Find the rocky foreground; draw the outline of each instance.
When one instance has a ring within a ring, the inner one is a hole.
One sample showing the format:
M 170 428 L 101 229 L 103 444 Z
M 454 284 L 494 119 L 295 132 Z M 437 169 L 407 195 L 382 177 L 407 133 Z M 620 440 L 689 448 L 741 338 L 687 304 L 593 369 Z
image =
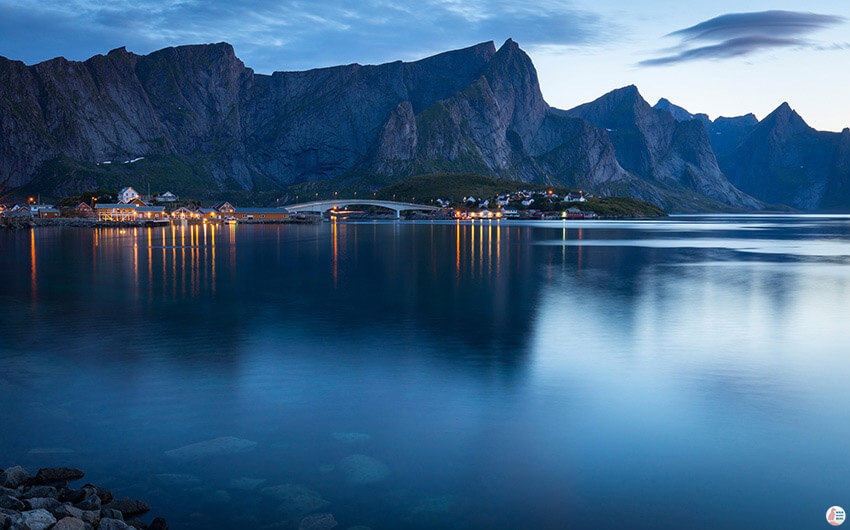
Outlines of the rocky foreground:
M 91 484 L 86 484 L 79 488 L 72 488 L 69 483 L 84 478 L 84 472 L 73 468 L 42 468 L 33 476 L 19 465 L 0 471 L 0 530 L 166 530 L 168 526 L 163 518 L 157 518 L 148 526 L 137 517 L 151 509 L 145 502 L 128 498 L 116 499 L 112 492 Z

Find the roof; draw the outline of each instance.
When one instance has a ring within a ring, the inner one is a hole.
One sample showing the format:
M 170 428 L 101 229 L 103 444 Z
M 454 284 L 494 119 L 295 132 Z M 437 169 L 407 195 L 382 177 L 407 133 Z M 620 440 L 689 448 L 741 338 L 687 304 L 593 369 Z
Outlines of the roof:
M 225 206 L 226 205 L 233 207 L 232 203 L 229 203 L 229 201 L 224 201 L 214 205 L 213 208 L 217 210 Z
M 90 209 L 91 209 L 91 207 L 88 203 L 82 202 L 75 207 L 78 209 L 82 207 L 84 207 Z
M 39 212 L 55 213 L 59 213 L 59 210 L 55 208 L 51 207 L 44 207 L 39 209 Z
M 139 207 L 137 204 L 131 203 L 124 204 L 122 203 L 99 203 L 95 205 L 97 209 L 119 209 L 117 208 L 125 209 L 129 208 L 131 209 L 135 209 Z
M 273 213 L 289 213 L 286 208 L 262 208 L 246 207 L 244 208 L 239 208 L 235 209 L 235 213 L 245 214 L 256 213 L 260 214 Z
M 199 208 L 198 211 L 202 213 L 219 213 L 213 208 Z
M 165 208 L 165 206 L 145 206 L 143 207 L 137 207 L 135 211 L 143 213 L 154 212 L 164 212 Z
M 157 196 L 162 197 L 170 197 L 175 196 L 172 192 L 168 191 Z

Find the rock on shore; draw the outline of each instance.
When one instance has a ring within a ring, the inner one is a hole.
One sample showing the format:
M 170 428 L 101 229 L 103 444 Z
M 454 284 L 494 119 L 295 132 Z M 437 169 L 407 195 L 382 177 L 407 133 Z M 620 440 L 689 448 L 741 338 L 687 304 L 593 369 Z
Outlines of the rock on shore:
M 19 465 L 0 471 L 0 530 L 168 530 L 165 519 L 157 518 L 148 526 L 137 519 L 125 520 L 128 516 L 135 516 L 147 512 L 150 508 L 146 503 L 128 498 L 115 499 L 111 491 L 88 484 L 76 490 L 68 485 L 69 481 L 82 479 L 84 474 L 81 470 L 65 467 L 40 469 L 34 477 Z

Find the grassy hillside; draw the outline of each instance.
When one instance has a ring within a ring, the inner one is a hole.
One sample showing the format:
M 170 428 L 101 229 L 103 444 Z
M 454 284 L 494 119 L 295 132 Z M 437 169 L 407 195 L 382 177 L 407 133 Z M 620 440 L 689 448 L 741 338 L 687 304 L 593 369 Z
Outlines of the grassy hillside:
M 568 192 L 581 191 L 563 187 L 532 184 L 474 174 L 463 174 L 443 173 L 416 176 L 388 185 L 378 191 L 374 196 L 379 199 L 429 203 L 443 198 L 458 203 L 465 197 L 471 196 L 480 199 L 491 198 L 496 195 L 509 193 L 521 190 L 542 191 L 552 191 L 557 195 L 563 196 Z M 662 209 L 654 205 L 637 199 L 622 197 L 596 197 L 580 203 L 565 203 L 557 201 L 538 201 L 531 206 L 536 209 L 557 211 L 570 207 L 574 207 L 587 211 L 593 211 L 602 216 L 653 216 L 666 215 Z

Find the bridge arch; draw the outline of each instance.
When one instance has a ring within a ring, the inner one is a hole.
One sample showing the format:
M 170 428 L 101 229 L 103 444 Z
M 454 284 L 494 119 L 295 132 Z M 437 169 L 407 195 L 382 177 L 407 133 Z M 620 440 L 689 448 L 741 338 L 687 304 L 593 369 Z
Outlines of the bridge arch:
M 381 207 L 395 211 L 396 218 L 400 218 L 401 211 L 437 211 L 441 209 L 435 206 L 412 203 L 380 200 L 351 198 L 345 199 L 322 200 L 286 205 L 285 208 L 291 212 L 301 212 L 322 213 L 335 208 L 344 208 L 357 205 Z

